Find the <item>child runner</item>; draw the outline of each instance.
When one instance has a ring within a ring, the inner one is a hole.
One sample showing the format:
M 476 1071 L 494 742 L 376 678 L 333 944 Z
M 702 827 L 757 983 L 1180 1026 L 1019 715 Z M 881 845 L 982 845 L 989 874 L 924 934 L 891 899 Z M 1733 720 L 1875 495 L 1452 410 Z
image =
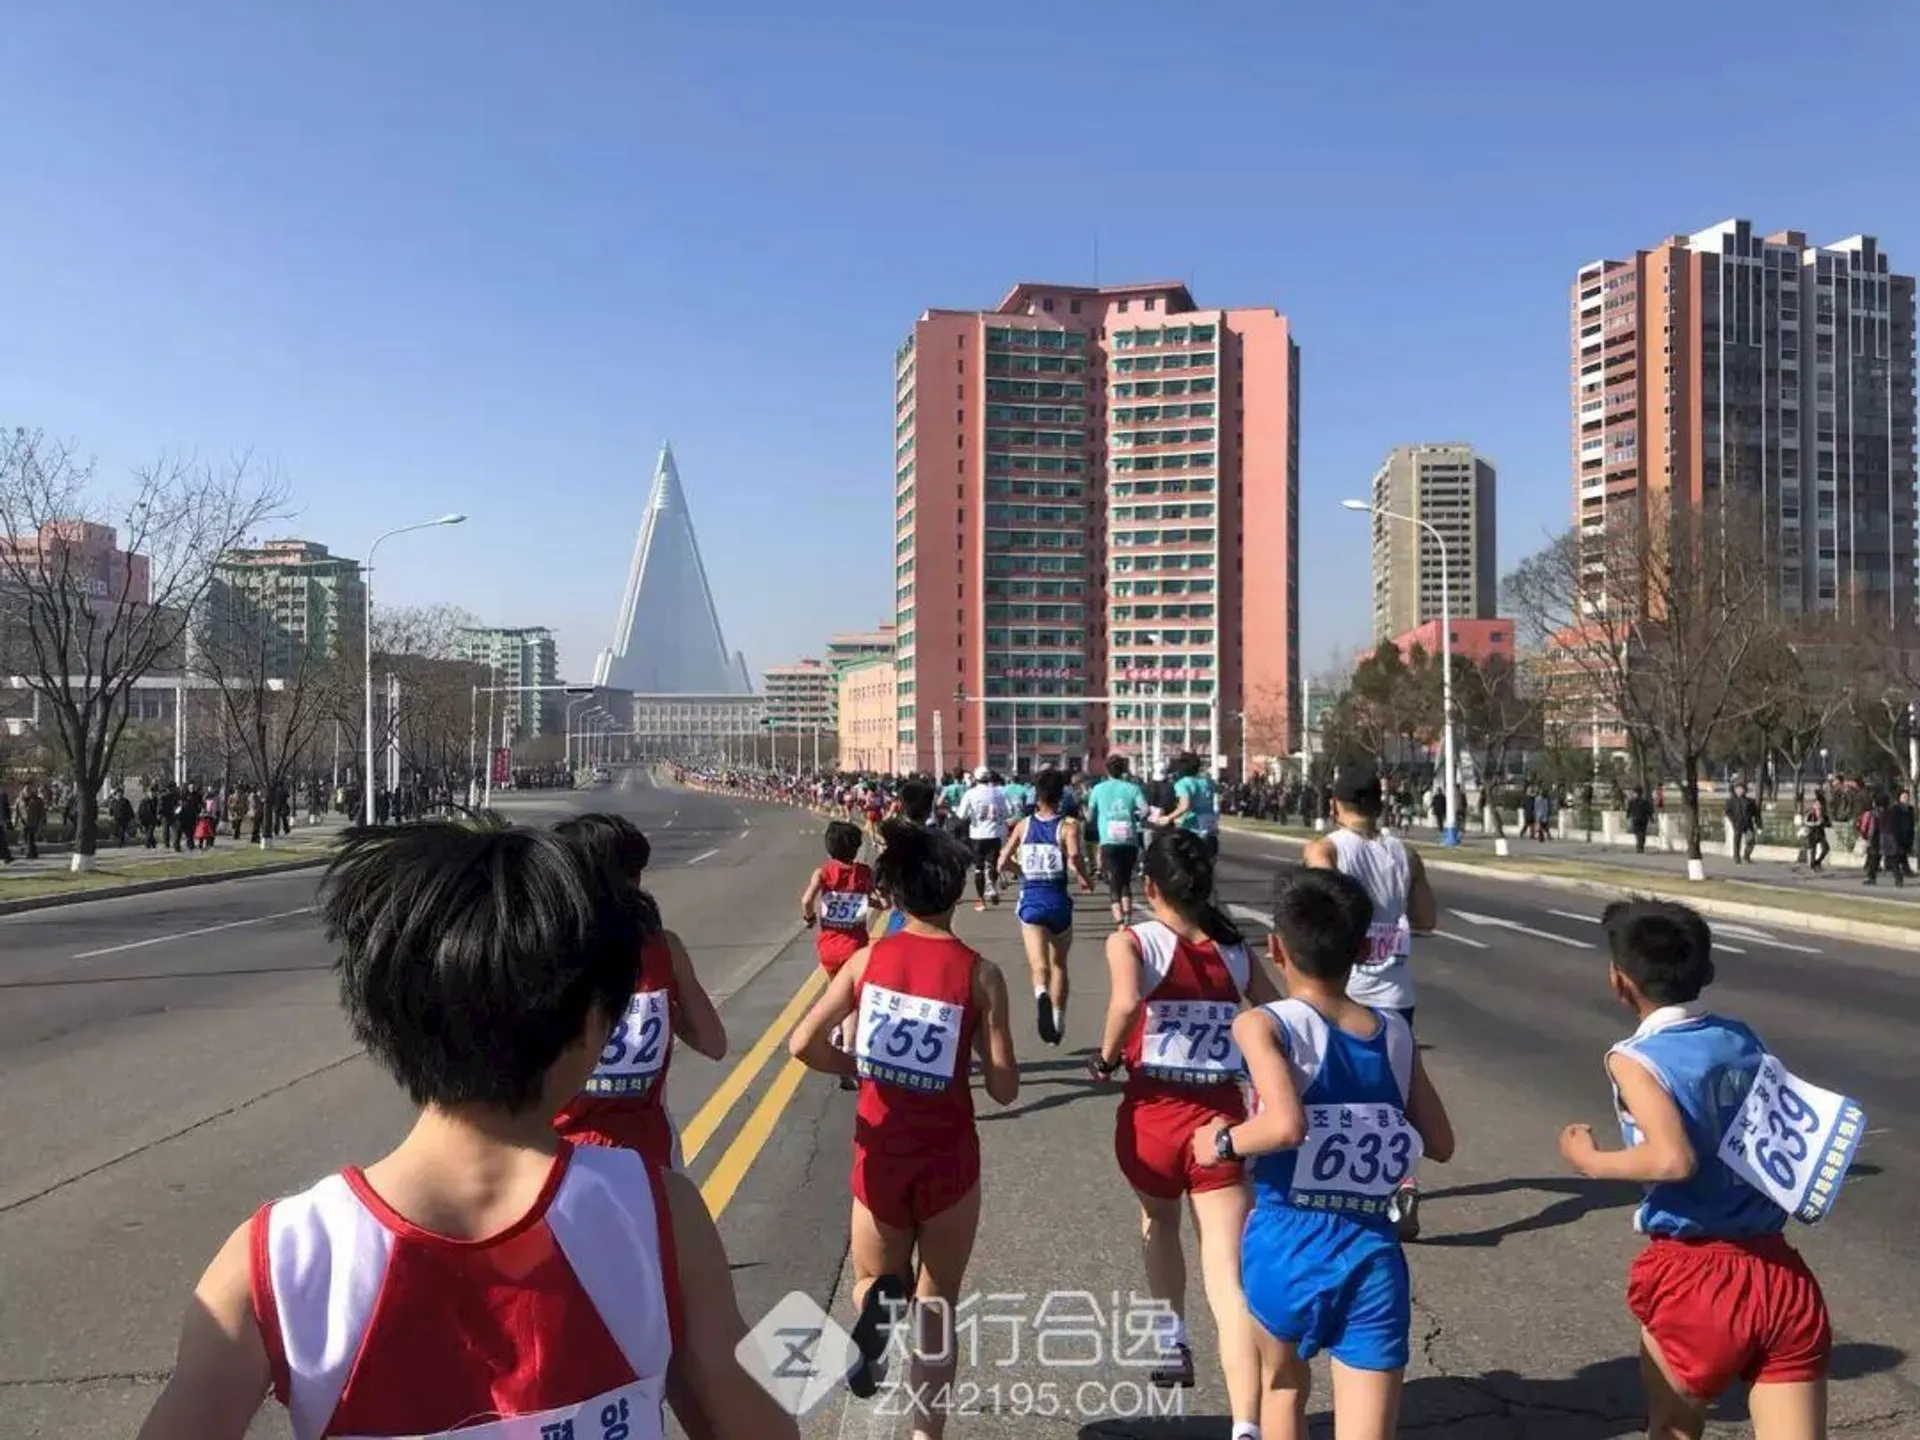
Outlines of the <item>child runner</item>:
M 1132 880 L 1139 859 L 1143 824 L 1150 810 L 1144 789 L 1129 776 L 1129 762 L 1124 755 L 1113 755 L 1106 762 L 1107 777 L 1093 787 L 1088 800 L 1088 811 L 1110 893 L 1115 926 L 1123 929 L 1131 923 L 1133 909 Z
M 916 1297 L 943 1303 L 931 1311 L 922 1305 L 910 1394 L 935 1397 L 953 1382 L 954 1346 L 941 1344 L 940 1308 L 949 1328 L 973 1248 L 980 1207 L 980 1151 L 968 1070 L 968 1055 L 979 1058 L 986 1092 L 1003 1107 L 1018 1098 L 1019 1074 L 1009 1027 L 1007 991 L 999 969 L 952 936 L 950 919 L 966 888 L 969 853 L 944 834 L 894 823 L 876 865 L 876 884 L 889 903 L 908 915 L 905 928 L 851 958 L 789 1039 L 790 1053 L 811 1068 L 830 1074 L 858 1074 L 860 1090 L 854 1144 L 851 1234 L 852 1298 L 859 1317 L 851 1333 L 862 1357 L 847 1381 L 854 1395 L 870 1396 L 877 1386 L 892 1310 L 903 1300 L 917 1252 Z M 940 1408 L 915 1405 L 914 1440 L 938 1440 L 947 1418 Z M 835 1050 L 828 1037 L 848 1014 L 859 1016 L 853 1054 Z
M 870 867 L 857 861 L 866 841 L 861 828 L 845 821 L 829 821 L 823 838 L 830 860 L 814 871 L 800 897 L 802 923 L 811 928 L 817 924 L 816 949 L 820 966 L 832 977 L 852 956 L 869 944 L 868 926 L 873 877 Z M 855 1025 L 851 1016 L 835 1035 L 842 1050 L 852 1046 Z M 841 1089 L 854 1089 L 851 1076 L 843 1076 Z
M 691 1436 L 797 1436 L 797 1425 L 739 1366 L 734 1351 L 745 1335 L 722 1242 L 694 1185 L 627 1150 L 573 1146 L 553 1130 L 553 1115 L 580 1090 L 633 994 L 634 964 L 658 918 L 631 885 L 555 834 L 427 824 L 349 834 L 330 866 L 320 903 L 354 1034 L 423 1107 L 416 1125 L 392 1153 L 363 1170 L 352 1166 L 300 1195 L 268 1204 L 232 1234 L 199 1283 L 183 1329 L 175 1372 L 140 1432 L 140 1440 L 241 1440 L 269 1390 L 287 1407 L 296 1440 L 365 1436 L 664 1435 L 666 1403 Z
M 634 991 L 624 1016 L 615 1026 L 585 1087 L 555 1118 L 556 1129 L 574 1143 L 632 1148 L 662 1168 L 681 1169 L 679 1139 L 665 1105 L 665 1088 L 676 1039 L 716 1062 L 726 1055 L 728 1042 L 723 1022 L 697 976 L 686 947 L 675 932 L 662 930 L 650 936 L 641 954 Z M 608 868 L 639 891 L 651 846 L 642 832 L 622 816 L 591 812 L 554 825 L 555 832 L 579 846 L 593 862 Z
M 1193 1137 L 1194 1157 L 1201 1165 L 1249 1159 L 1256 1195 L 1242 1241 L 1242 1280 L 1249 1308 L 1260 1328 L 1264 1440 L 1305 1440 L 1311 1356 L 1324 1349 L 1331 1357 L 1336 1429 L 1341 1440 L 1385 1440 L 1394 1434 L 1411 1339 L 1409 1270 L 1389 1217 L 1391 1195 L 1421 1153 L 1444 1164 L 1455 1145 L 1446 1110 L 1425 1071 L 1405 1022 L 1388 1011 L 1371 1010 L 1348 998 L 1349 972 L 1367 950 L 1374 901 L 1355 879 L 1326 869 L 1302 869 L 1283 877 L 1276 888 L 1269 954 L 1280 970 L 1288 998 L 1241 1014 L 1233 1028 L 1259 1105 L 1252 1118 L 1235 1126 L 1217 1120 Z
M 1003 871 L 1018 857 L 1022 892 L 1016 909 L 1035 994 L 1037 1031 L 1043 1043 L 1057 1046 L 1063 1037 L 1070 986 L 1067 961 L 1072 942 L 1073 903 L 1068 891 L 1068 869 L 1078 874 L 1083 891 L 1093 889 L 1078 822 L 1059 813 L 1066 780 L 1059 770 L 1046 769 L 1036 778 L 1034 811 L 1013 824 L 997 858 L 997 868 Z
M 1749 1411 L 1758 1440 L 1812 1440 L 1825 1434 L 1831 1327 L 1816 1277 L 1782 1234 L 1790 1205 L 1806 1220 L 1819 1219 L 1839 1184 L 1865 1122 L 1855 1104 L 1792 1078 L 1746 1025 L 1710 1013 L 1698 998 L 1714 977 L 1709 928 L 1697 913 L 1679 903 L 1644 900 L 1611 904 L 1602 916 L 1611 951 L 1610 985 L 1616 998 L 1640 1019 L 1635 1034 L 1608 1051 L 1606 1066 L 1628 1149 L 1601 1152 L 1586 1125 L 1568 1125 L 1559 1140 L 1563 1156 L 1581 1176 L 1639 1183 L 1647 1189 L 1634 1226 L 1651 1239 L 1629 1270 L 1627 1305 L 1642 1327 L 1641 1372 L 1648 1392 L 1650 1433 L 1661 1440 L 1698 1440 L 1710 1404 L 1740 1379 L 1750 1384 Z
M 1155 842 L 1146 857 L 1146 898 L 1154 918 L 1107 939 L 1110 997 L 1102 1044 L 1089 1063 L 1096 1080 L 1110 1076 L 1123 1059 L 1129 1070 L 1115 1131 L 1116 1156 L 1141 1205 L 1143 1251 L 1149 1294 L 1171 1307 L 1173 1362 L 1151 1375 L 1157 1386 L 1192 1386 L 1195 1370 L 1185 1328 L 1186 1270 L 1180 1235 L 1180 1200 L 1189 1200 L 1199 1238 L 1204 1286 L 1215 1320 L 1237 1440 L 1258 1440 L 1261 1368 L 1240 1277 L 1240 1239 L 1249 1208 L 1240 1164 L 1196 1164 L 1191 1143 L 1196 1132 L 1214 1122 L 1237 1123 L 1245 1118 L 1240 1057 L 1230 1034 L 1243 998 L 1261 1005 L 1281 998 L 1265 969 L 1253 963 L 1237 929 L 1211 902 L 1214 865 L 1199 837 L 1175 831 Z

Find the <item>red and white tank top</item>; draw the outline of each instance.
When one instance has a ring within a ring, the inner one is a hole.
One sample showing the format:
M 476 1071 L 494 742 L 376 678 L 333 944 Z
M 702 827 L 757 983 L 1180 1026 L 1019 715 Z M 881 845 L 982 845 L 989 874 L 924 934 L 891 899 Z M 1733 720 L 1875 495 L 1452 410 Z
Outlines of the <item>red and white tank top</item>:
M 563 1145 L 545 1189 L 525 1218 L 493 1238 L 464 1242 L 423 1231 L 392 1211 L 352 1168 L 256 1213 L 251 1229 L 254 1312 L 296 1440 L 457 1437 L 461 1440 L 540 1440 L 562 1434 L 577 1440 L 658 1440 L 665 1435 L 663 1403 L 680 1310 L 671 1234 L 658 1174 L 636 1154 Z
M 891 1153 L 925 1154 L 976 1142 L 969 1065 L 978 1018 L 973 997 L 977 954 L 957 938 L 900 932 L 875 942 L 854 997 L 858 1022 L 854 1048 L 860 1091 L 856 1114 L 856 1143 L 868 1149 Z
M 651 937 L 643 950 L 634 993 L 620 1022 L 615 1026 L 585 1087 L 554 1120 L 559 1133 L 583 1143 L 610 1144 L 638 1150 L 663 1168 L 674 1168 L 673 1131 L 664 1106 L 664 1087 L 673 1053 L 674 968 L 671 949 L 664 934 Z
M 863 864 L 830 860 L 820 868 L 821 889 L 817 899 L 818 922 L 822 928 L 865 935 L 869 900 L 873 887 L 873 877 L 870 868 Z
M 1129 928 L 1138 955 L 1142 1011 L 1126 1043 L 1127 1093 L 1132 1098 L 1175 1098 L 1238 1108 L 1243 1063 L 1231 1030 L 1249 980 L 1250 962 L 1246 947 L 1183 939 L 1156 919 Z

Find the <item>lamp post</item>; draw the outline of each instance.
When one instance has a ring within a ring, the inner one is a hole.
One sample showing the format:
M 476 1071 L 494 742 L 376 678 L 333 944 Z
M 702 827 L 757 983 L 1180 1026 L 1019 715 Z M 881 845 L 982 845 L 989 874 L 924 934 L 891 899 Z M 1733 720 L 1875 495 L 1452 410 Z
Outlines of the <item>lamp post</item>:
M 576 699 L 569 700 L 566 707 L 565 724 L 566 762 L 570 775 L 575 768 L 574 761 L 574 714 L 578 706 L 589 703 L 594 699 L 593 694 Z
M 1441 631 L 1443 676 L 1443 751 L 1445 802 L 1445 826 L 1442 836 L 1442 845 L 1457 846 L 1460 842 L 1454 713 L 1451 665 L 1451 613 L 1446 540 L 1432 523 L 1421 518 L 1386 509 L 1364 500 L 1349 499 L 1341 502 L 1344 508 L 1418 526 L 1432 536 L 1439 550 L 1441 577 Z
M 372 825 L 375 819 L 374 790 L 374 767 L 372 633 L 373 610 L 371 580 L 374 555 L 381 543 L 398 535 L 424 529 L 463 523 L 467 517 L 462 513 L 451 513 L 435 519 L 395 528 L 377 536 L 369 546 L 362 568 L 365 618 L 364 654 L 364 733 L 363 816 L 365 824 Z

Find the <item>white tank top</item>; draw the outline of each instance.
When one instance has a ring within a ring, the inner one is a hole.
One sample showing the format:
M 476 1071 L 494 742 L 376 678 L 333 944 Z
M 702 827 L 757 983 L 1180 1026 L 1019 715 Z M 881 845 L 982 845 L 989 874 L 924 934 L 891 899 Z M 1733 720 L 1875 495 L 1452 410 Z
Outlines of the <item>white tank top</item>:
M 1348 986 L 1349 997 L 1361 1004 L 1381 1009 L 1402 1010 L 1415 1006 L 1415 992 L 1408 960 L 1411 948 L 1411 931 L 1406 914 L 1411 870 L 1406 849 L 1398 838 L 1386 835 L 1370 839 L 1342 826 L 1329 832 L 1340 870 L 1363 885 L 1374 904 L 1374 922 L 1370 930 L 1370 958 L 1354 967 Z

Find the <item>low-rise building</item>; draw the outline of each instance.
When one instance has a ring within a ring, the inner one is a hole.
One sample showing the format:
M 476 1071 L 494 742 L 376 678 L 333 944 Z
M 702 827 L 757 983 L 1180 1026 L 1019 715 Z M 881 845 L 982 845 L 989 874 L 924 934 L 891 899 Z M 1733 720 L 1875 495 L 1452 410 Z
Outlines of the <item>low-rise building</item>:
M 897 687 L 896 670 L 890 650 L 840 667 L 837 682 L 837 718 L 838 752 L 843 768 L 852 771 L 890 775 L 898 770 Z
M 1453 655 L 1480 664 L 1497 657 L 1511 664 L 1516 656 L 1515 622 L 1507 618 L 1480 619 L 1454 618 L 1449 628 L 1448 639 Z M 1405 659 L 1418 647 L 1431 657 L 1438 658 L 1442 653 L 1442 623 L 1436 618 L 1393 637 L 1392 642 Z

